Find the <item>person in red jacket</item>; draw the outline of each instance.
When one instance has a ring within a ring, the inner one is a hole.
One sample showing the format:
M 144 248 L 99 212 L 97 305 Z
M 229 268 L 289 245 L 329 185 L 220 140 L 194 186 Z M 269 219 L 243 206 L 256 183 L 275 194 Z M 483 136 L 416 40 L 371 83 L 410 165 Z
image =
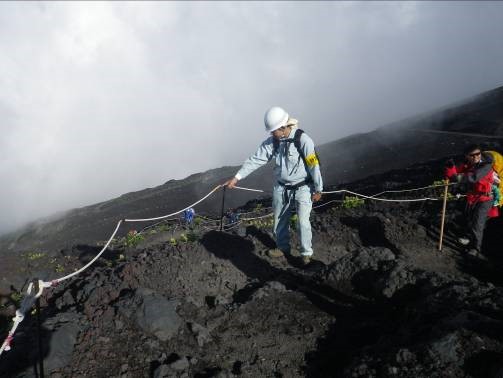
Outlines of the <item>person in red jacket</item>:
M 479 145 L 474 144 L 469 146 L 465 149 L 465 162 L 457 166 L 451 159 L 446 166 L 445 175 L 447 179 L 456 182 L 468 184 L 468 189 L 466 197 L 467 203 L 465 211 L 468 227 L 466 236 L 458 238 L 459 243 L 470 248 L 468 254 L 475 257 L 484 258 L 480 253 L 482 244 L 483 234 L 488 215 L 493 205 L 492 185 L 494 181 L 494 174 L 492 166 L 493 161 L 490 154 L 483 153 Z

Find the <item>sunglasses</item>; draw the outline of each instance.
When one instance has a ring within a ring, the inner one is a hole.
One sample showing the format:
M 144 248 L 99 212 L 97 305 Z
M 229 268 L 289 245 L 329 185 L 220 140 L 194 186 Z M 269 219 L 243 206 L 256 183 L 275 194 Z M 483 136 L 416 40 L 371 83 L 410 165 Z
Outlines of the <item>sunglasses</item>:
M 467 155 L 470 157 L 475 157 L 481 155 L 481 152 L 479 151 L 477 152 L 475 152 Z

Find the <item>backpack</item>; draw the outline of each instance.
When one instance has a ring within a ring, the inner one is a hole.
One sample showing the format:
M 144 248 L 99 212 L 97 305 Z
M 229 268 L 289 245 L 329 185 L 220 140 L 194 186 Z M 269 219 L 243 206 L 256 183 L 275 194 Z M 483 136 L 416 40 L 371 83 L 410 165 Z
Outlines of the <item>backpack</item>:
M 284 141 L 288 143 L 292 143 L 293 142 L 295 147 L 296 147 L 299 154 L 303 161 L 306 168 L 310 165 L 311 165 L 306 159 L 306 157 L 301 147 L 301 140 L 300 142 L 301 137 L 304 132 L 304 131 L 300 129 L 296 129 L 295 133 L 293 138 L 288 139 L 284 140 Z M 280 140 L 273 138 L 273 156 L 275 156 L 279 150 Z M 318 154 L 315 149 L 315 154 L 316 160 L 321 170 L 321 165 L 320 160 Z M 306 171 L 309 173 L 309 170 Z
M 492 185 L 494 181 L 494 172 L 491 165 L 491 167 L 485 176 L 482 177 L 477 181 L 473 183 L 468 186 L 468 191 L 466 195 L 467 202 L 469 205 L 473 205 L 479 202 L 492 201 Z M 477 168 L 466 163 L 458 167 L 458 173 L 465 174 L 473 174 Z
M 480 197 L 485 198 L 491 195 L 493 190 L 492 186 L 494 181 L 493 171 L 492 170 L 489 172 L 483 177 L 478 181 L 473 184 L 473 194 L 477 195 Z
M 499 176 L 501 180 L 499 185 L 499 189 L 500 193 L 503 193 L 503 155 L 495 151 L 484 151 L 487 153 L 491 155 L 493 159 L 493 169 Z M 499 206 L 503 206 L 503 196 L 501 196 L 499 202 Z

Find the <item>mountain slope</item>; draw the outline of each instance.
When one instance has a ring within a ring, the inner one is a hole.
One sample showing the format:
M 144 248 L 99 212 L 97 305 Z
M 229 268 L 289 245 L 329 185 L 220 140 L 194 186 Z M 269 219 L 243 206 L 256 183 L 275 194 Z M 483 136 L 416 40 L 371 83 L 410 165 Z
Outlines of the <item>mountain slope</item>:
M 336 141 L 320 145 L 319 150 L 326 187 L 356 180 L 392 169 L 404 168 L 416 162 L 426 161 L 459 153 L 465 145 L 471 142 L 483 142 L 490 148 L 501 149 L 503 130 L 503 86 L 459 104 L 382 127 L 372 132 L 350 136 Z M 120 218 L 145 218 L 168 214 L 196 201 L 235 173 L 238 167 L 223 167 L 190 176 L 183 180 L 172 180 L 155 188 L 129 193 L 112 200 L 78 209 L 71 210 L 55 219 L 51 218 L 35 222 L 20 230 L 0 238 L 0 255 L 15 251 L 47 251 L 53 254 L 62 249 L 67 249 L 76 244 L 90 244 L 107 238 Z M 244 186 L 269 190 L 272 184 L 270 167 L 266 165 L 241 183 Z M 226 207 L 236 207 L 255 197 L 253 193 L 237 191 L 227 193 Z M 197 211 L 204 213 L 217 213 L 221 205 L 221 194 L 216 194 L 198 206 Z M 143 225 L 129 225 L 130 229 L 141 228 Z M 467 136 L 474 133 L 483 136 Z M 122 235 L 128 230 L 123 228 Z
M 174 244 L 167 239 L 174 229 L 159 229 L 135 247 L 117 246 L 110 255 L 78 277 L 46 291 L 42 301 L 42 347 L 46 372 L 53 376 L 186 377 L 326 377 L 499 377 L 503 368 L 503 303 L 501 243 L 501 219 L 490 222 L 483 251 L 490 261 L 469 260 L 454 243 L 463 201 L 448 202 L 445 242 L 442 253 L 437 248 L 441 201 L 417 203 L 392 203 L 368 201 L 364 205 L 347 208 L 335 203 L 319 208 L 313 215 L 315 262 L 307 269 L 300 269 L 293 258 L 271 259 L 264 253 L 271 242 L 269 228 L 262 224 L 247 224 L 226 233 L 194 227 L 198 239 Z M 16 333 L 12 350 L 0 357 L 0 375 L 8 377 L 30 377 L 36 360 L 36 318 L 28 316 Z M 347 185 L 353 191 L 375 193 L 387 188 L 404 187 L 413 182 L 430 183 L 438 175 L 439 160 L 373 176 Z M 419 195 L 437 197 L 442 189 L 424 191 Z M 10 315 L 0 318 L 0 329 L 5 330 Z M 402 192 L 394 198 L 406 198 Z

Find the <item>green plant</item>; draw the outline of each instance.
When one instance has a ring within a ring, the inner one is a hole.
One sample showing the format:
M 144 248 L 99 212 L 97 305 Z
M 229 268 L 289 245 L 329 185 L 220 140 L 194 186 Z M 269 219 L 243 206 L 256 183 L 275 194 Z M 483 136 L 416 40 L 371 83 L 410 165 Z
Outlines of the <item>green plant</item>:
M 196 242 L 199 238 L 197 234 L 198 233 L 193 232 L 189 232 L 187 235 L 188 242 L 192 242 L 190 243 Z
M 274 222 L 273 218 L 269 218 L 261 219 L 250 220 L 244 221 L 244 224 L 248 226 L 254 226 L 258 228 L 269 228 L 273 226 Z
M 125 246 L 130 247 L 136 247 L 140 241 L 144 240 L 144 239 L 143 235 L 139 234 L 136 230 L 132 230 L 128 232 L 125 239 Z
M 345 197 L 343 202 L 342 205 L 344 208 L 349 209 L 359 207 L 363 205 L 364 203 L 364 199 L 362 199 L 356 196 L 349 196 Z
M 169 228 L 168 224 L 164 223 L 156 227 L 157 231 L 160 232 L 165 232 L 169 230 Z
M 36 260 L 41 258 L 45 256 L 45 253 L 31 252 L 27 254 L 27 258 L 30 260 Z
M 439 186 L 443 187 L 445 184 L 444 180 L 436 180 L 436 182 L 435 180 L 431 186 L 437 186 L 441 187 Z
M 445 183 L 443 180 L 439 180 L 433 182 L 432 186 L 437 186 L 434 190 L 435 194 L 442 197 L 443 198 Z M 447 200 L 449 201 L 455 199 L 456 199 L 456 197 L 448 191 L 447 194 Z
M 65 270 L 64 266 L 58 263 L 59 264 L 56 264 L 55 268 L 55 272 L 61 273 L 65 271 Z
M 195 226 L 199 226 L 202 222 L 202 218 L 198 216 L 196 216 L 194 220 L 194 224 Z
M 177 241 L 176 239 L 172 237 L 169 241 L 172 246 L 176 246 L 177 245 Z

